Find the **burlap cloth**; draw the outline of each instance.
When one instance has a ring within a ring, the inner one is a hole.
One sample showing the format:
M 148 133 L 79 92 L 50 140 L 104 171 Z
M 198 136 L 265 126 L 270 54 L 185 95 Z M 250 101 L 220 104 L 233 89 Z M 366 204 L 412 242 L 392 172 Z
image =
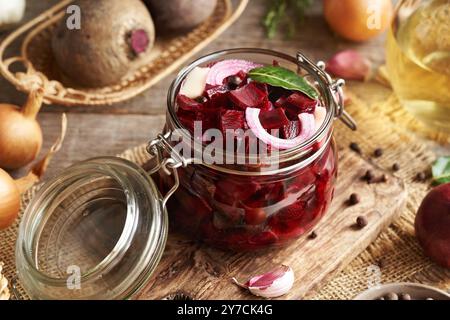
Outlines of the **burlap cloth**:
M 409 195 L 407 204 L 401 217 L 390 227 L 381 234 L 376 241 L 372 244 L 349 265 L 318 291 L 310 294 L 307 299 L 351 299 L 360 292 L 367 289 L 369 280 L 368 268 L 375 264 L 380 267 L 381 283 L 398 282 L 417 282 L 432 285 L 445 290 L 450 290 L 450 271 L 437 266 L 424 256 L 414 237 L 414 218 L 418 206 L 429 188 L 428 184 L 414 181 L 415 174 L 428 170 L 436 157 L 421 138 L 425 136 L 449 145 L 449 135 L 432 132 L 406 114 L 388 90 L 384 92 L 378 88 L 372 92 L 376 97 L 370 102 L 364 102 L 355 95 L 351 95 L 353 103 L 347 108 L 357 121 L 360 128 L 356 135 L 338 122 L 335 135 L 339 145 L 345 147 L 351 142 L 358 142 L 367 157 L 378 147 L 385 149 L 385 156 L 372 160 L 386 168 L 391 168 L 394 163 L 398 163 L 401 169 L 395 174 L 404 179 L 408 188 Z M 15 281 L 15 263 L 14 250 L 19 219 L 10 229 L 0 232 L 0 260 L 5 263 L 5 275 L 17 285 L 18 298 L 27 299 L 26 295 L 20 284 Z M 120 156 L 142 164 L 147 158 L 144 145 L 126 151 Z M 37 185 L 22 196 L 22 209 L 26 206 L 38 187 Z M 369 87 L 364 87 L 365 95 L 371 94 Z M 352 89 L 354 94 L 358 92 L 358 87 Z

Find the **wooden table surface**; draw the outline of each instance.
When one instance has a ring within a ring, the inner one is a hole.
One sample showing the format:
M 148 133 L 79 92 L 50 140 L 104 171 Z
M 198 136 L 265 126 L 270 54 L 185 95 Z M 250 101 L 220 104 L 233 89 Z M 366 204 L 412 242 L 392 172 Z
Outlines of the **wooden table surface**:
M 42 126 L 45 141 L 43 152 L 47 150 L 59 134 L 60 114 L 64 111 L 68 113 L 69 126 L 67 135 L 63 147 L 53 160 L 47 172 L 47 177 L 77 161 L 97 156 L 117 154 L 128 148 L 147 142 L 161 130 L 165 121 L 166 95 L 169 85 L 175 74 L 168 77 L 146 92 L 130 101 L 112 106 L 98 107 L 84 107 L 68 108 L 57 106 L 45 106 L 38 117 Z M 327 26 L 321 15 L 321 1 L 315 1 L 315 5 L 309 12 L 305 22 L 297 31 L 293 39 L 287 40 L 281 35 L 271 41 L 267 39 L 260 22 L 264 14 L 266 1 L 260 0 L 252 0 L 241 18 L 229 29 L 199 54 L 200 55 L 222 49 L 236 47 L 250 47 L 269 48 L 288 53 L 293 54 L 301 50 L 316 60 L 326 59 L 338 50 L 349 47 L 357 48 L 377 64 L 384 60 L 384 41 L 382 37 L 360 45 L 347 42 L 333 35 Z M 0 82 L 0 102 L 22 104 L 26 96 L 18 91 L 2 78 Z M 57 2 L 57 0 L 41 0 L 37 1 L 29 1 L 25 20 L 30 19 Z

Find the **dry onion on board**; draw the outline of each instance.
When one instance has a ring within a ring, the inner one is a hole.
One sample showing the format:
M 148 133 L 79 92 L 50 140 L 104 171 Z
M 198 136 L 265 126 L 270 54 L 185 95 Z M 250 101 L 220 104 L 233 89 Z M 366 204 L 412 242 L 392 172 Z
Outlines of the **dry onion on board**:
M 37 121 L 36 117 L 42 106 L 45 91 L 41 88 L 31 92 L 25 105 L 21 108 L 11 104 L 0 104 L 0 151 L 0 168 L 12 170 L 24 167 L 36 159 L 41 149 L 43 140 L 41 127 Z
M 20 194 L 24 192 L 37 182 L 38 182 L 45 172 L 51 159 L 60 149 L 64 140 L 67 129 L 67 117 L 63 113 L 62 118 L 61 132 L 60 135 L 51 148 L 45 157 L 32 167 L 31 171 L 25 176 L 14 181 L 9 174 L 0 168 L 0 230 L 9 227 L 15 220 L 20 210 Z

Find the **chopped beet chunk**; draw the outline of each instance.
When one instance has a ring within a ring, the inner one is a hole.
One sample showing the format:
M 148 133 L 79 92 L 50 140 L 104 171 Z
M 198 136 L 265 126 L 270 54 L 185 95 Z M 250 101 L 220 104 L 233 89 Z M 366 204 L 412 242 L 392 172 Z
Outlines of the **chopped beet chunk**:
M 202 107 L 202 103 L 183 95 L 178 95 L 177 98 L 177 103 L 179 107 L 180 108 L 185 111 L 194 112 L 200 111 Z
M 229 92 L 231 101 L 232 101 L 234 106 L 238 109 L 243 110 L 250 107 L 254 108 L 261 107 L 268 99 L 267 90 L 264 90 L 264 87 L 254 82 L 250 82 L 250 83 L 236 90 Z
M 304 94 L 302 93 L 296 92 L 292 94 L 287 98 L 287 102 L 298 110 L 298 113 L 305 113 L 303 112 L 313 113 L 317 104 L 318 104 L 318 101 L 310 98 Z
M 276 99 L 274 104 L 275 106 L 275 107 L 279 108 L 284 107 L 287 103 L 287 97 L 283 96 L 279 97 L 277 100 Z
M 289 124 L 289 121 L 284 112 L 282 109 L 278 108 L 270 111 L 261 111 L 259 118 L 262 125 L 265 129 L 274 129 L 281 128 Z
M 222 132 L 224 132 L 228 129 L 232 129 L 235 130 L 240 129 L 245 127 L 245 116 L 243 111 L 233 110 L 226 110 L 221 116 L 221 126 Z
M 302 121 L 307 121 L 298 117 L 303 113 L 313 114 L 320 105 L 320 100 L 312 99 L 300 91 L 286 89 L 280 86 L 260 82 L 251 77 L 247 71 L 234 71 L 240 69 L 233 69 L 233 72 L 228 72 L 221 78 L 220 83 L 208 82 L 200 84 L 205 88 L 203 94 L 195 99 L 179 94 L 176 99 L 177 105 L 177 114 L 181 125 L 193 132 L 195 128 L 200 129 L 197 122 L 201 122 L 201 132 L 203 136 L 208 129 L 217 129 L 223 132 L 226 139 L 226 131 L 240 129 L 244 130 L 252 129 L 245 135 L 254 137 L 253 145 L 263 141 L 267 144 L 260 148 L 253 148 L 252 154 L 257 150 L 267 150 L 269 154 L 274 150 L 270 144 L 275 142 L 270 137 L 264 136 L 265 132 L 258 132 L 262 126 L 270 135 L 290 140 L 299 136 L 302 131 Z M 247 155 L 251 153 L 249 139 L 236 136 L 235 141 L 236 150 L 241 149 Z M 260 108 L 259 119 L 254 116 L 249 108 Z M 307 128 L 314 128 L 309 120 Z M 305 135 L 309 135 L 309 131 L 305 131 Z M 212 63 L 206 66 L 211 67 Z M 278 62 L 274 62 L 275 67 Z

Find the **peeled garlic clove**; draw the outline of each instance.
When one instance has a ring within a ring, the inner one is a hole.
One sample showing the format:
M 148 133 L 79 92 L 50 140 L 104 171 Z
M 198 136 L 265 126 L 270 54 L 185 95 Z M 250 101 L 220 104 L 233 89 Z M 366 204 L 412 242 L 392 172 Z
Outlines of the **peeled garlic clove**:
M 189 73 L 184 81 L 180 90 L 179 94 L 186 96 L 192 99 L 194 99 L 202 95 L 205 89 L 206 85 L 206 80 L 210 70 L 210 68 L 206 68 L 196 67 Z
M 233 281 L 238 285 L 249 290 L 254 295 L 266 298 L 273 298 L 281 296 L 289 292 L 293 286 L 294 280 L 294 274 L 292 269 L 287 266 L 283 265 L 265 274 L 254 276 L 244 284 L 239 283 L 234 277 Z
M 326 117 L 326 109 L 323 107 L 316 107 L 314 114 L 315 122 L 315 126 L 317 131 L 320 127 L 321 127 Z
M 334 55 L 326 64 L 326 71 L 338 77 L 348 80 L 357 80 L 366 81 L 370 76 L 372 65 L 368 59 L 364 57 L 358 52 L 354 50 L 345 50 Z

